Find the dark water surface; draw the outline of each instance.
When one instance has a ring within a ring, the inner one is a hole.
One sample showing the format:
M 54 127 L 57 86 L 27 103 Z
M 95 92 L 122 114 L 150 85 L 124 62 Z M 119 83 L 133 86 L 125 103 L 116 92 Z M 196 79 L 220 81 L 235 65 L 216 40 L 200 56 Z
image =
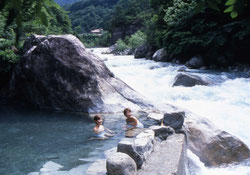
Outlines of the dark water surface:
M 104 116 L 104 125 L 118 133 L 116 136 L 109 140 L 101 141 L 93 140 L 89 140 L 92 135 L 92 129 L 94 125 L 90 117 L 80 113 L 60 112 L 42 111 L 38 111 L 16 108 L 17 107 L 1 106 L 0 107 L 0 175 L 24 175 L 33 172 L 37 172 L 47 161 L 52 161 L 65 167 L 61 170 L 69 170 L 83 164 L 88 164 L 99 158 L 103 158 L 104 156 L 103 151 L 111 148 L 115 146 L 123 135 L 121 129 L 125 119 L 120 115 L 118 116 L 113 114 Z

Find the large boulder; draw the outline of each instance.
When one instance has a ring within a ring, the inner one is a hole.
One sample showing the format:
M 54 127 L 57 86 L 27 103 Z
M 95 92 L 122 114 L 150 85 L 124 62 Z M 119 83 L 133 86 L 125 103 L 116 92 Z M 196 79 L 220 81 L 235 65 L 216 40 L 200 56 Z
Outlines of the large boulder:
M 204 118 L 199 117 L 191 113 L 186 113 L 185 123 L 184 124 L 187 130 L 188 139 L 189 143 L 189 149 L 199 157 L 201 161 L 205 163 L 206 166 L 219 166 L 226 163 L 227 164 L 235 162 L 240 162 L 246 159 L 250 158 L 250 152 L 248 147 L 240 140 L 237 137 L 233 136 L 226 132 L 218 129 L 208 120 Z
M 117 148 L 117 151 L 120 152 L 128 154 L 129 156 L 133 158 L 136 163 L 137 167 L 140 168 L 146 159 L 151 153 L 153 150 L 153 145 L 154 139 L 155 137 L 154 132 L 155 131 L 147 129 L 149 130 L 146 130 L 141 133 L 134 138 L 125 138 L 120 141 Z
M 198 76 L 185 73 L 181 73 L 177 75 L 174 80 L 173 86 L 177 86 L 192 87 L 197 85 L 201 85 L 206 86 L 210 84 L 208 81 L 204 80 Z
M 136 175 L 137 173 L 137 168 L 135 163 L 133 159 L 128 155 L 127 154 L 118 152 L 119 153 L 116 153 L 112 156 L 107 159 L 107 161 L 106 166 L 108 175 Z
M 189 68 L 196 69 L 198 69 L 204 66 L 204 62 L 202 58 L 200 57 L 195 57 L 191 58 L 188 62 L 187 61 L 185 65 Z
M 126 107 L 129 107 L 135 110 L 143 108 L 151 108 L 152 106 L 145 98 L 137 93 L 122 81 L 114 76 L 113 74 L 97 56 L 89 52 L 87 52 L 84 46 L 77 38 L 72 35 L 65 35 L 57 36 L 53 35 L 49 36 L 41 36 L 35 35 L 28 38 L 24 46 L 24 51 L 26 51 L 24 55 L 17 64 L 13 72 L 9 86 L 8 95 L 8 101 L 13 102 L 13 101 L 24 104 L 43 109 L 76 111 L 89 112 L 116 112 L 120 111 Z
M 182 134 L 175 134 L 170 136 L 169 136 L 167 140 L 162 142 L 159 142 L 155 143 L 154 150 L 151 155 L 147 158 L 146 162 L 143 164 L 142 168 L 138 171 L 138 175 L 185 175 L 186 173 L 186 168 L 185 166 L 187 157 L 186 156 L 186 140 L 184 135 Z
M 162 62 L 163 61 L 169 61 L 167 60 L 168 56 L 167 58 L 167 52 L 165 48 L 163 48 L 158 50 L 157 50 L 154 54 L 152 58 L 154 61 Z

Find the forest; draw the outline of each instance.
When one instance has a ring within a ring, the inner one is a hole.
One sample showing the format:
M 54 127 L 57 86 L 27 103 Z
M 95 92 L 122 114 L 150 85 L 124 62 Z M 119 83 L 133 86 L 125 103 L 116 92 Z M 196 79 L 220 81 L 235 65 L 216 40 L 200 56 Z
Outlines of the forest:
M 60 6 L 52 0 L 41 0 L 37 1 L 25 0 L 1 1 L 0 8 L 0 74 L 7 79 L 11 70 L 22 54 L 22 49 L 25 38 L 33 34 L 47 35 L 52 34 L 75 34 L 88 47 L 105 47 L 110 46 L 116 43 L 118 51 L 121 51 L 129 48 L 134 50 L 141 45 L 145 44 L 149 45 L 154 50 L 162 48 L 166 49 L 169 60 L 177 58 L 184 62 L 194 56 L 202 56 L 206 62 L 211 64 L 217 60 L 215 58 L 222 57 L 229 65 L 235 62 L 250 63 L 249 58 L 248 49 L 250 45 L 250 8 L 247 0 L 182 0 L 98 0 L 62 1 L 56 0 L 63 6 Z M 101 36 L 94 35 L 89 33 L 92 29 L 101 28 L 105 30 Z

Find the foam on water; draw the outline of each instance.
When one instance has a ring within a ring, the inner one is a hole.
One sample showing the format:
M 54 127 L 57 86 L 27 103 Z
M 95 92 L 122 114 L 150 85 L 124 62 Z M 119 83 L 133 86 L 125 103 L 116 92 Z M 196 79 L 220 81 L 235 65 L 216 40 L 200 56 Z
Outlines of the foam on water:
M 197 86 L 188 88 L 186 87 L 172 87 L 175 76 L 179 73 L 180 65 L 175 65 L 167 63 L 160 63 L 148 60 L 140 59 L 134 59 L 133 56 L 124 56 L 102 55 L 101 52 L 106 49 L 96 49 L 93 51 L 103 58 L 109 58 L 105 62 L 108 67 L 116 76 L 120 78 L 137 91 L 156 103 L 168 103 L 185 108 L 199 115 L 207 118 L 213 122 L 217 127 L 230 133 L 238 137 L 250 147 L 250 132 L 249 128 L 250 120 L 250 78 L 245 78 L 244 74 L 229 72 L 221 72 L 190 70 L 186 70 L 195 75 L 198 75 L 203 78 L 214 83 L 214 86 Z M 249 167 L 245 165 L 237 165 L 221 168 L 215 168 L 209 169 L 204 167 L 197 157 L 194 160 L 200 168 L 201 173 L 197 172 L 194 174 L 211 174 L 215 175 L 220 174 L 234 174 L 249 175 L 250 171 Z M 195 157 L 189 151 L 189 157 Z

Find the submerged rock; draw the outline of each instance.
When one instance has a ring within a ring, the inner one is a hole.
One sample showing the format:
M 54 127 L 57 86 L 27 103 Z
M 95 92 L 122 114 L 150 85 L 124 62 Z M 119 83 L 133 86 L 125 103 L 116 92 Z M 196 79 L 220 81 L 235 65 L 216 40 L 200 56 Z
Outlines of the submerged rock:
M 202 85 L 206 86 L 210 84 L 209 82 L 204 80 L 198 76 L 195 75 L 191 75 L 186 73 L 184 74 L 185 73 L 181 73 L 177 75 L 174 80 L 173 86 L 177 86 L 192 87 L 196 85 Z
M 77 38 L 72 35 L 65 35 L 57 36 L 53 35 L 49 36 L 42 36 L 34 35 L 26 40 L 24 47 L 25 53 L 24 55 L 17 64 L 13 72 L 8 92 L 8 101 L 12 102 L 14 101 L 20 104 L 24 104 L 43 109 L 76 111 L 91 112 L 117 112 L 122 110 L 126 107 L 129 107 L 135 110 L 143 108 L 151 108 L 152 106 L 145 98 L 137 93 L 122 81 L 114 76 L 113 74 L 97 56 L 91 53 L 86 51 L 84 46 Z
M 137 167 L 140 168 L 146 159 L 151 153 L 153 150 L 154 135 L 154 131 L 150 130 L 145 130 L 145 131 L 141 133 L 134 138 L 125 138 L 119 142 L 117 150 L 119 152 L 125 153 L 132 157 L 136 163 Z
M 142 166 L 141 170 L 138 171 L 138 175 L 185 175 L 186 173 L 186 169 L 185 165 L 186 161 L 186 143 L 185 136 L 182 134 L 176 134 L 169 136 L 167 140 L 166 141 L 160 142 L 155 143 L 154 150 L 151 155 L 147 158 L 146 162 Z
M 137 168 L 135 163 L 133 159 L 128 155 L 127 154 L 118 152 L 119 153 L 116 153 L 112 156 L 107 159 L 106 168 L 107 166 L 107 171 L 108 175 L 136 175 L 137 173 Z
M 235 162 L 240 162 L 246 159 L 250 158 L 250 152 L 248 147 L 241 140 L 234 136 L 233 136 L 226 132 L 218 129 L 208 120 L 204 118 L 198 117 L 191 113 L 187 113 L 185 120 L 185 126 L 187 130 L 188 139 L 189 143 L 189 149 L 199 157 L 201 161 L 205 163 L 206 166 L 219 166 L 223 164 L 229 164 Z

